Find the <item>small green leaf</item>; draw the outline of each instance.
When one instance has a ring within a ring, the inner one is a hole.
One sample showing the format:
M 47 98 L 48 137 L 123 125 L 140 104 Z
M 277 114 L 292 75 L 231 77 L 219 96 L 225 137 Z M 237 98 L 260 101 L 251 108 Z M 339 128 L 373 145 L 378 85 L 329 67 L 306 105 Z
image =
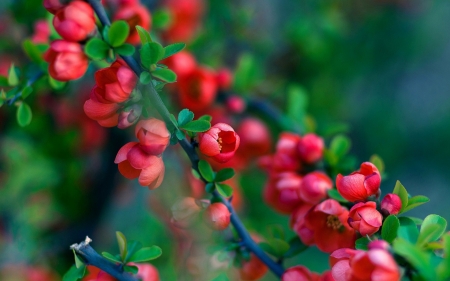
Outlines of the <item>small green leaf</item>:
M 113 49 L 120 55 L 126 56 L 130 56 L 133 55 L 135 51 L 135 47 L 133 45 L 129 44 L 124 44 L 120 46 Z
M 383 160 L 377 155 L 375 154 L 371 156 L 369 162 L 370 162 L 376 166 L 380 173 L 381 175 L 384 171 L 385 167 Z
M 405 240 L 401 239 L 396 239 L 393 244 L 394 252 L 406 259 L 410 264 L 414 266 L 414 268 L 418 270 L 419 274 L 426 280 L 436 280 L 436 274 L 432 265 L 431 267 L 431 256 L 428 254 L 422 251 L 414 245 Z
M 413 221 L 416 225 L 421 225 L 423 223 L 423 219 L 418 218 L 414 217 L 406 217 Z
M 417 196 L 415 196 L 408 199 L 408 204 L 404 209 L 403 207 L 402 213 L 406 212 L 419 206 L 428 202 L 429 202 L 429 198 L 425 196 L 419 195 Z
M 285 251 L 284 257 L 287 258 L 293 257 L 299 254 L 304 251 L 309 247 L 303 243 L 298 236 L 294 236 L 289 242 L 290 247 L 288 251 L 286 253 Z
M 149 72 L 145 71 L 143 71 L 140 75 L 139 79 L 141 83 L 145 85 L 150 83 L 152 80 L 152 78 Z
M 56 90 L 61 90 L 66 84 L 66 82 L 64 82 L 56 80 L 50 76 L 48 76 L 49 79 L 49 83 L 52 88 Z
M 163 81 L 170 83 L 176 82 L 177 76 L 172 70 L 168 69 L 156 69 L 156 70 L 152 72 L 152 75 L 157 78 Z
M 381 236 L 382 234 L 382 239 L 388 242 L 388 243 L 392 243 L 393 241 L 397 236 L 398 230 L 400 226 L 400 222 L 398 218 L 393 215 L 389 215 L 384 221 L 382 227 L 382 231 Z
M 129 26 L 126 21 L 122 20 L 118 20 L 118 21 L 113 22 L 110 27 L 108 32 L 108 36 L 109 42 L 112 47 L 116 47 L 120 46 L 125 43 L 126 40 L 129 34 Z
M 214 174 L 213 170 L 211 166 L 208 162 L 204 160 L 200 160 L 198 164 L 198 168 L 200 173 L 205 180 L 209 182 L 212 182 L 214 179 Z
M 215 184 L 211 182 L 210 182 L 206 184 L 205 187 L 205 191 L 208 193 L 212 193 L 215 189 Z
M 22 46 L 25 53 L 30 59 L 32 61 L 39 64 L 40 63 L 44 62 L 42 54 L 39 49 L 30 39 L 27 39 L 23 41 Z
M 447 221 L 443 217 L 433 214 L 426 216 L 421 226 L 420 232 L 417 241 L 417 245 L 423 246 L 427 243 L 431 242 L 436 241 L 443 235 L 446 229 L 447 225 Z
M 76 268 L 80 268 L 80 267 L 84 266 L 84 264 L 77 255 L 74 249 L 73 250 L 75 260 L 75 264 Z
M 182 131 L 178 130 L 176 132 L 176 136 L 178 140 L 181 140 L 185 138 L 185 135 Z
M 125 261 L 124 259 L 124 263 L 127 263 L 128 261 L 131 257 L 135 253 L 140 249 L 142 248 L 142 244 L 138 241 L 136 241 L 130 240 L 132 241 L 128 241 L 127 246 L 127 255 Z
M 185 48 L 186 44 L 182 43 L 176 43 L 174 44 L 169 45 L 165 47 L 164 48 L 164 55 L 162 59 L 164 59 L 173 55 L 179 52 L 183 49 Z
M 234 89 L 238 92 L 245 92 L 249 90 L 255 83 L 257 79 L 257 68 L 254 57 L 248 53 L 244 54 L 239 58 L 237 67 L 236 69 L 233 89 Z
M 342 197 L 342 195 L 335 189 L 329 189 L 327 192 L 329 197 L 336 200 L 336 201 L 344 203 L 349 202 L 349 201 Z
M 152 260 L 158 258 L 162 253 L 162 249 L 157 246 L 152 246 L 150 247 L 146 247 L 139 250 L 130 258 L 130 262 L 143 262 Z
M 17 86 L 19 84 L 19 80 L 14 64 L 12 64 L 9 69 L 8 74 L 8 84 L 11 86 Z
M 336 135 L 338 136 L 334 137 L 330 145 L 330 151 L 332 151 L 338 158 L 342 158 L 345 154 L 347 154 L 350 149 L 351 145 L 351 142 L 349 138 L 343 135 Z
M 140 50 L 141 62 L 144 67 L 148 69 L 149 69 L 151 65 L 155 64 L 160 60 L 161 60 L 164 55 L 164 49 L 159 43 L 155 42 L 148 42 L 148 43 L 143 44 Z
M 104 59 L 108 57 L 108 53 L 110 48 L 108 44 L 102 40 L 98 38 L 93 38 L 89 40 L 85 46 L 85 51 L 86 55 L 92 59 L 96 60 L 100 60 Z
M 404 186 L 401 183 L 398 179 L 394 188 L 393 193 L 398 195 L 400 197 L 402 205 L 400 212 L 401 213 L 408 204 L 408 193 Z
M 181 110 L 178 115 L 178 125 L 181 126 L 182 126 L 192 121 L 194 117 L 194 113 L 188 109 L 184 108 L 186 109 Z
M 121 259 L 124 260 L 127 255 L 127 241 L 125 235 L 119 231 L 116 231 L 116 236 L 119 247 Z
M 365 236 L 363 236 L 355 241 L 355 248 L 359 250 L 363 250 L 367 251 L 368 249 L 368 245 L 370 242 L 370 240 Z
M 215 183 L 217 191 L 222 195 L 222 196 L 227 198 L 232 196 L 233 192 L 233 191 L 232 187 L 226 184 L 220 183 Z
M 141 41 L 141 45 L 152 42 L 152 40 L 149 33 L 142 27 L 138 25 L 135 26 L 135 27 L 139 35 Z
M 398 237 L 410 242 L 411 243 L 416 243 L 419 233 L 419 231 L 415 222 L 409 218 L 405 217 L 401 217 L 397 219 L 399 219 L 400 225 L 397 235 Z
M 208 115 L 203 115 L 196 120 L 202 120 L 206 121 L 211 122 L 212 118 L 212 116 Z
M 102 252 L 102 256 L 111 261 L 115 263 L 122 263 L 122 260 L 119 258 L 107 252 Z
M 84 265 L 78 268 L 74 265 L 69 269 L 69 271 L 64 274 L 62 281 L 76 281 L 81 279 L 84 277 L 86 270 L 86 266 Z
M 290 248 L 289 244 L 283 240 L 275 238 L 270 239 L 266 241 L 268 242 L 263 242 L 259 243 L 259 245 L 263 250 L 272 255 L 276 257 L 281 257 L 286 253 L 287 253 Z
M 218 182 L 222 182 L 232 178 L 235 174 L 235 173 L 234 169 L 230 168 L 225 168 L 217 172 L 216 176 L 214 180 L 214 181 Z
M 23 103 L 20 104 L 17 110 L 16 115 L 18 124 L 22 127 L 26 126 L 30 124 L 32 119 L 32 113 L 31 109 L 28 104 L 27 104 L 23 102 Z
M 9 86 L 8 79 L 8 78 L 4 76 L 0 76 L 0 87 L 5 87 Z
M 22 99 L 24 99 L 30 95 L 32 93 L 33 89 L 31 86 L 25 86 L 27 87 L 23 88 L 21 96 L 22 96 Z
M 304 88 L 295 85 L 288 88 L 287 95 L 288 93 L 287 102 L 287 114 L 290 118 L 298 123 L 302 123 L 306 115 L 307 106 L 309 101 L 308 100 L 308 96 Z
M 172 13 L 166 8 L 159 8 L 152 13 L 152 28 L 159 29 L 163 29 L 168 26 L 171 22 L 172 18 Z
M 196 120 L 189 122 L 186 124 L 179 127 L 187 131 L 194 132 L 204 132 L 210 129 L 211 125 L 208 121 L 200 120 Z
M 138 272 L 138 267 L 136 266 L 132 266 L 126 265 L 128 266 L 124 266 L 124 271 L 127 272 L 134 274 L 137 274 Z

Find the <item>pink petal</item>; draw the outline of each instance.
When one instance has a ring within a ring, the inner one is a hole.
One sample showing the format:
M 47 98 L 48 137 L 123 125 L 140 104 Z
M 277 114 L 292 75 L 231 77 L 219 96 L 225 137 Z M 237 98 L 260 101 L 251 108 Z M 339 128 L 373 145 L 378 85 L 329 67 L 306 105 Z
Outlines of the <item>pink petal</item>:
M 160 158 L 156 156 L 151 156 L 151 162 L 150 166 L 149 166 L 142 170 L 142 171 L 139 177 L 139 181 L 140 185 L 145 186 L 151 186 L 156 189 L 156 184 L 161 181 L 160 177 L 163 172 L 164 174 L 164 164 L 161 158 Z
M 91 99 L 90 99 L 85 102 L 84 106 L 84 110 L 87 116 L 92 119 L 97 120 L 101 119 L 105 119 L 114 115 L 119 108 L 119 106 L 115 103 L 103 103 L 97 102 Z
M 129 93 L 124 92 L 120 86 L 119 82 L 113 82 L 115 83 L 105 84 L 105 98 L 111 102 L 120 103 L 126 101 L 129 97 Z
M 119 171 L 125 178 L 130 179 L 134 179 L 140 176 L 141 171 L 133 168 L 128 161 L 123 161 L 118 164 L 118 167 Z
M 124 92 L 131 93 L 134 89 L 135 87 L 137 82 L 137 78 L 133 71 L 127 67 L 123 66 L 118 69 L 117 74 L 117 78 L 119 83 Z
M 146 153 L 141 149 L 140 145 L 137 145 L 130 149 L 130 150 L 127 155 L 127 159 L 130 163 L 130 165 L 136 169 L 143 169 L 151 165 L 153 156 Z
M 119 163 L 124 161 L 127 159 L 127 155 L 131 148 L 138 144 L 137 142 L 129 142 L 120 148 L 118 152 L 114 161 L 114 163 L 118 164 Z

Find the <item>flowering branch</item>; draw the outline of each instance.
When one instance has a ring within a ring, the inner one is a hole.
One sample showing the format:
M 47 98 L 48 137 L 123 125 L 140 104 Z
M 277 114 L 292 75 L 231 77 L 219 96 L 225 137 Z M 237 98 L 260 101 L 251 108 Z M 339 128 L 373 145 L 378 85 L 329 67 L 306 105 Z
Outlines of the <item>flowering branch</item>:
M 265 263 L 272 272 L 280 278 L 284 271 L 282 266 L 271 259 L 253 240 L 234 210 L 230 203 L 215 191 L 211 194 L 222 201 L 228 208 L 231 214 L 231 222 L 247 248 L 251 251 L 264 263 Z M 168 109 L 164 104 L 156 91 L 152 83 L 149 83 L 147 87 L 149 91 L 149 97 L 152 103 L 169 128 L 173 126 Z M 184 138 L 179 141 L 181 146 L 187 154 L 192 163 L 192 167 L 199 173 L 198 164 L 199 158 L 193 146 Z M 110 25 L 110 21 L 107 16 L 105 11 L 99 0 L 87 0 L 92 7 L 103 25 Z M 139 77 L 142 71 L 139 65 L 133 57 L 129 56 L 121 56 L 123 59 L 137 75 Z M 204 178 L 201 179 L 206 182 Z

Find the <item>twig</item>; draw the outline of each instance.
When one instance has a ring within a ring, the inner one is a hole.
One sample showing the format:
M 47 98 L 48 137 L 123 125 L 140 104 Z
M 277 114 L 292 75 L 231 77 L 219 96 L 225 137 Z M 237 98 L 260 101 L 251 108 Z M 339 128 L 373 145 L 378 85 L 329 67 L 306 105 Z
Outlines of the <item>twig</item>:
M 13 96 L 9 101 L 8 99 L 8 105 L 10 106 L 21 97 L 24 88 L 32 85 L 33 84 L 43 76 L 45 74 L 41 71 L 40 71 L 37 73 L 28 80 L 25 87 L 20 91 Z

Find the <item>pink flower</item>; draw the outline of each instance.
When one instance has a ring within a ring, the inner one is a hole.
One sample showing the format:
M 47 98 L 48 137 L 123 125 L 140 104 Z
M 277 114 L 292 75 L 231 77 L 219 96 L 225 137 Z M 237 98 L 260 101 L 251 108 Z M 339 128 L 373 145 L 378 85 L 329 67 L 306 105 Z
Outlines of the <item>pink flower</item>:
M 298 235 L 303 243 L 307 245 L 313 245 L 314 243 L 314 231 L 310 229 L 306 226 L 305 219 L 306 214 L 314 207 L 314 205 L 306 204 L 302 204 L 293 212 L 290 218 L 290 226 L 294 232 Z
M 232 72 L 228 69 L 227 68 L 223 68 L 219 70 L 216 75 L 217 82 L 219 89 L 224 90 L 228 90 L 231 86 L 233 82 L 233 76 Z
M 286 172 L 277 174 L 270 179 L 265 188 L 263 195 L 263 197 L 267 204 L 269 205 L 279 212 L 285 214 L 290 214 L 298 207 L 303 203 L 299 195 L 298 191 L 300 187 L 302 181 L 302 177 L 296 173 L 290 172 Z
M 140 280 L 145 281 L 158 281 L 160 280 L 158 271 L 153 265 L 144 263 L 131 263 L 129 264 L 138 267 L 138 271 L 137 276 Z
M 402 208 L 402 204 L 401 200 L 399 196 L 395 194 L 389 193 L 382 199 L 381 203 L 381 207 L 382 211 L 386 211 L 388 214 L 395 215 L 399 213 L 401 208 Z
M 347 222 L 348 215 L 348 211 L 343 207 L 334 199 L 327 199 L 308 212 L 305 217 L 305 224 L 314 234 L 314 239 L 315 243 L 320 250 L 329 253 L 341 248 L 348 247 L 346 248 L 354 247 L 354 243 L 356 239 L 356 235 L 355 230 L 350 227 Z
M 333 183 L 331 179 L 325 174 L 321 172 L 315 171 L 304 176 L 303 180 L 300 187 L 298 191 L 299 195 L 302 200 L 311 204 L 316 204 L 318 203 L 327 197 L 327 191 L 333 188 Z
M 230 218 L 231 214 L 226 206 L 222 203 L 213 203 L 207 207 L 203 215 L 203 218 L 206 224 L 212 229 L 220 231 L 225 229 L 229 226 L 230 222 Z
M 353 173 L 347 176 L 342 176 L 340 173 L 337 177 L 336 182 L 337 189 L 342 196 L 346 199 L 352 202 L 359 201 L 364 201 L 370 196 L 375 195 L 379 195 L 379 188 L 381 181 L 380 174 L 376 166 L 369 162 L 365 162 L 360 165 L 360 170 Z
M 280 136 L 278 141 L 276 145 L 276 151 L 274 155 L 266 156 L 260 158 L 258 164 L 270 172 L 275 172 L 296 171 L 301 168 L 301 161 L 298 150 L 298 144 L 301 138 L 299 135 L 287 132 L 283 132 Z
M 50 34 L 50 28 L 48 22 L 45 20 L 39 20 L 35 22 L 34 27 L 34 33 L 31 39 L 33 43 L 38 44 L 44 44 L 48 43 L 49 38 Z
M 220 163 L 228 162 L 234 155 L 240 144 L 240 139 L 232 127 L 226 124 L 222 123 L 218 123 L 213 126 L 206 132 L 199 135 L 199 149 L 201 153 L 211 158 Z
M 387 251 L 380 249 L 372 249 L 367 252 L 359 250 L 343 249 L 339 249 L 331 254 L 330 261 L 332 268 L 332 275 L 336 281 L 400 281 L 400 274 L 399 269 L 394 259 Z
M 130 28 L 130 32 L 126 42 L 132 44 L 140 44 L 140 38 L 135 26 L 138 25 L 142 27 L 146 30 L 150 30 L 151 24 L 151 17 L 150 13 L 145 6 L 137 4 L 132 5 L 122 5 L 116 13 L 113 20 L 125 20 L 128 24 Z
M 88 3 L 81 1 L 72 1 L 66 6 L 60 9 L 56 14 L 53 20 L 53 24 L 56 31 L 60 34 L 63 39 L 76 42 L 85 40 L 96 28 L 95 21 L 94 11 Z
M 303 266 L 299 265 L 300 266 L 295 266 L 287 269 L 283 274 L 281 280 L 284 281 L 318 281 L 320 277 L 317 273 L 313 273 L 307 268 Z
M 195 112 L 197 111 L 203 110 L 210 106 L 214 101 L 216 97 L 218 88 L 217 87 L 217 82 L 215 78 L 215 73 L 207 67 L 197 66 L 193 71 L 186 75 L 178 77 L 179 100 L 182 107 L 185 107 Z
M 172 17 L 172 21 L 171 22 L 163 34 L 163 38 L 169 42 L 182 42 L 191 41 L 197 30 L 200 24 L 201 18 L 205 9 L 204 8 L 204 0 L 166 0 L 164 2 L 165 8 L 169 10 Z
M 250 159 L 261 156 L 269 152 L 271 145 L 272 141 L 270 133 L 267 127 L 263 122 L 258 119 L 254 118 L 244 118 L 241 122 L 238 128 L 237 127 L 237 132 L 240 137 L 240 146 L 237 152 L 239 155 L 246 159 Z
M 348 221 L 349 225 L 356 230 L 359 231 L 362 236 L 368 235 L 372 235 L 378 231 L 382 224 L 382 216 L 376 209 L 376 203 L 371 201 L 364 203 L 360 202 L 355 205 L 350 209 Z
M 302 160 L 307 163 L 312 164 L 318 161 L 322 158 L 323 154 L 324 146 L 324 142 L 322 138 L 314 134 L 307 134 L 303 136 L 299 142 L 298 147 L 299 154 Z
M 88 67 L 89 61 L 87 57 L 84 53 L 81 47 L 78 43 L 61 40 L 56 40 L 51 43 L 49 48 L 44 55 L 45 61 L 49 63 L 49 68 L 48 68 L 50 76 L 55 79 L 61 81 L 65 81 L 74 80 L 82 77 L 86 71 Z
M 153 155 L 160 155 L 166 148 L 169 143 L 170 139 L 170 134 L 166 127 L 165 123 L 163 121 L 153 118 L 145 120 L 142 120 L 138 122 L 135 128 L 135 132 L 136 136 L 139 140 L 141 149 L 147 153 Z
M 195 58 L 192 54 L 187 51 L 184 50 L 162 61 L 162 63 L 166 64 L 169 68 L 177 74 L 178 80 L 192 72 L 196 69 L 197 65 Z

